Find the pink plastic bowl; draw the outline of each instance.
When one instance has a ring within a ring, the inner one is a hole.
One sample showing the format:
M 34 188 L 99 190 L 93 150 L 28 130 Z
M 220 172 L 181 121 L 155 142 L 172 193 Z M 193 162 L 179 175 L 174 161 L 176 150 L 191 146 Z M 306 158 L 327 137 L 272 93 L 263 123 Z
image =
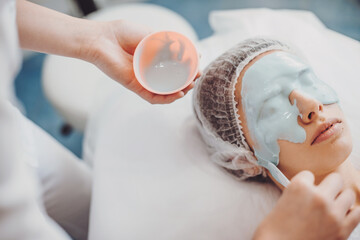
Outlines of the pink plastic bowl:
M 196 76 L 198 71 L 199 57 L 196 49 L 193 43 L 186 37 L 180 33 L 168 31 L 164 31 L 160 32 L 156 32 L 148 35 L 139 43 L 134 53 L 133 66 L 135 75 L 139 83 L 147 90 L 157 94 L 168 95 L 180 91 L 188 86 L 193 81 Z

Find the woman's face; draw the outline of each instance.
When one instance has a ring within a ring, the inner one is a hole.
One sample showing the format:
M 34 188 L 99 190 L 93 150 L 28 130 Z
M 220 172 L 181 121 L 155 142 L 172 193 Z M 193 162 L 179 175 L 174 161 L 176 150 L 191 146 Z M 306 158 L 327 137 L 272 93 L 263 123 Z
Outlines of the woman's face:
M 352 149 L 352 142 L 350 132 L 342 110 L 337 103 L 324 105 L 313 97 L 295 89 L 291 91 L 288 97 L 290 104 L 296 104 L 300 114 L 297 118 L 298 125 L 305 130 L 306 136 L 305 141 L 299 143 L 283 140 L 277 140 L 278 144 L 280 148 L 278 168 L 290 179 L 299 172 L 303 170 L 309 170 L 315 174 L 318 178 L 321 178 L 334 170 L 347 159 Z M 238 104 L 238 109 L 245 137 L 250 147 L 254 150 L 258 144 L 249 130 L 246 113 L 243 104 L 241 93 L 244 75 L 248 69 L 252 67 L 254 63 L 263 57 L 275 51 L 269 51 L 258 56 L 254 59 L 244 68 L 239 77 L 236 86 L 235 97 Z M 275 118 L 270 121 L 276 121 Z

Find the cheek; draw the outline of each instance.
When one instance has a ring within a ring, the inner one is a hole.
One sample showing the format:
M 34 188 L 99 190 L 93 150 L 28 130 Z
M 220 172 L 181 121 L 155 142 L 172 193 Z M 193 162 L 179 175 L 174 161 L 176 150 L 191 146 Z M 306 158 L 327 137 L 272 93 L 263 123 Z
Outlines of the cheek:
M 327 148 L 325 152 L 326 156 L 334 161 L 343 162 L 349 156 L 352 151 L 352 140 L 350 130 L 345 121 L 344 123 L 344 127 L 343 132 L 340 137 L 332 142 L 329 143 Z
M 309 147 L 304 144 L 297 144 L 282 140 L 278 141 L 280 147 L 279 162 L 278 168 L 290 179 L 299 172 L 303 170 L 313 170 L 315 166 L 314 167 L 314 162 L 311 155 Z

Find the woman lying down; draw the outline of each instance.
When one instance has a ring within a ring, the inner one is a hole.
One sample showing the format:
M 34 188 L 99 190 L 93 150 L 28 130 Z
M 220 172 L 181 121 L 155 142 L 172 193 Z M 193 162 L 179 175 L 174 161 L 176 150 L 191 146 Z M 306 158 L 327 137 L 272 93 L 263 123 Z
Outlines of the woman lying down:
M 351 188 L 356 194 L 356 203 L 352 206 L 347 206 L 349 210 L 346 216 L 338 217 L 341 221 L 345 220 L 354 205 L 360 205 L 360 175 L 351 162 L 352 141 L 349 128 L 344 115 L 339 105 L 339 100 L 334 90 L 316 77 L 311 67 L 286 45 L 278 41 L 266 39 L 250 39 L 237 45 L 219 57 L 208 66 L 197 83 L 194 93 L 194 107 L 201 134 L 211 153 L 211 159 L 237 178 L 243 180 L 252 180 L 263 181 L 270 178 L 282 191 L 288 185 L 291 178 L 301 171 L 308 170 L 314 174 L 316 184 L 321 182 L 326 176 L 333 172 L 338 172 L 344 179 L 344 186 L 339 186 L 344 192 Z M 350 239 L 360 239 L 359 227 L 351 234 Z M 342 195 L 334 196 L 338 202 L 342 201 Z

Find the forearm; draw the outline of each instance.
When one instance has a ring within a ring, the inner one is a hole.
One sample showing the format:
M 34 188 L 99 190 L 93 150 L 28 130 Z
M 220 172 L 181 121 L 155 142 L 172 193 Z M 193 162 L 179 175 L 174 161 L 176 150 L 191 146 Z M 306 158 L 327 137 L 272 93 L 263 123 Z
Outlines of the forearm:
M 25 49 L 41 52 L 84 59 L 86 56 L 86 46 L 90 44 L 96 36 L 96 34 L 89 34 L 95 30 L 96 22 L 92 22 L 88 20 L 72 17 L 55 11 L 32 3 L 24 0 L 17 0 L 17 21 L 20 46 Z
M 25 49 L 82 59 L 95 65 L 106 74 L 113 79 L 151 103 L 170 103 L 184 96 L 194 85 L 194 83 L 190 84 L 186 89 L 170 95 L 161 95 L 152 93 L 143 88 L 140 83 L 136 80 L 133 70 L 133 54 L 139 42 L 152 31 L 148 27 L 136 24 L 123 20 L 106 21 L 102 22 L 94 21 L 72 17 L 40 6 L 23 0 L 17 0 L 17 21 L 20 46 Z

